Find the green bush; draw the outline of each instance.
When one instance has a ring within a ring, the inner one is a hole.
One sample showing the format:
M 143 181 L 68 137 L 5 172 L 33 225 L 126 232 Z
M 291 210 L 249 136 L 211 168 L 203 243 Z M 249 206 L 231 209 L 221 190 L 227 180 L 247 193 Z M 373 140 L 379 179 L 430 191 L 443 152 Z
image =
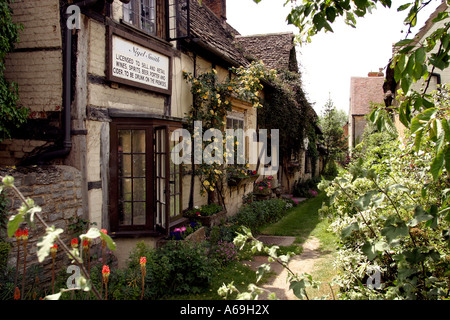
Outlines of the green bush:
M 310 198 L 314 196 L 314 193 L 310 192 L 313 191 L 317 192 L 318 190 L 317 186 L 318 180 L 319 179 L 313 178 L 314 179 L 309 179 L 303 182 L 300 180 L 294 183 L 293 190 L 293 196 L 296 197 L 301 197 Z
M 286 211 L 291 205 L 285 201 L 281 199 L 270 199 L 268 200 L 256 201 L 243 205 L 236 215 L 229 220 L 236 225 L 242 225 L 250 228 L 253 232 L 257 232 L 258 228 L 268 223 L 272 223 L 277 221 L 284 215 Z
M 357 147 L 356 151 L 361 152 L 361 157 L 354 160 L 347 170 L 341 170 L 337 178 L 331 181 L 323 181 L 318 185 L 330 198 L 330 204 L 319 211 L 333 220 L 329 228 L 339 237 L 339 247 L 333 264 L 338 271 L 338 277 L 334 282 L 340 286 L 339 299 L 406 299 L 411 300 L 448 299 L 450 292 L 450 231 L 449 199 L 447 195 L 450 185 L 447 172 L 437 180 L 433 180 L 430 170 L 432 159 L 432 152 L 415 152 L 412 148 L 412 144 L 403 144 L 385 134 L 378 133 Z M 424 149 L 428 151 L 431 142 L 424 143 Z
M 212 275 L 215 269 L 215 261 L 208 258 L 205 249 L 202 245 L 186 241 L 170 241 L 161 248 L 153 249 L 146 246 L 143 242 L 139 243 L 133 251 L 129 258 L 127 268 L 114 273 L 111 272 L 109 288 L 115 299 L 122 300 L 136 300 L 140 298 L 141 290 L 141 274 L 139 261 L 141 257 L 147 257 L 145 284 L 144 299 L 160 299 L 174 295 L 183 294 L 197 294 L 209 288 Z

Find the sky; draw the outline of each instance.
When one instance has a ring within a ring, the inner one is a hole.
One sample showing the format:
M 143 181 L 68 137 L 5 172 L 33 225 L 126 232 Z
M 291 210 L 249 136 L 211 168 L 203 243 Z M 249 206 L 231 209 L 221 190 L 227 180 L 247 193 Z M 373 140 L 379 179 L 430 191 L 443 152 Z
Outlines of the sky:
M 405 37 L 406 28 L 402 23 L 408 11 L 397 13 L 396 8 L 407 1 L 403 0 L 394 0 L 391 9 L 380 7 L 364 17 L 357 19 L 357 27 L 353 28 L 340 21 L 336 21 L 332 26 L 334 33 L 322 32 L 312 37 L 312 42 L 297 46 L 298 57 L 303 83 L 303 88 L 309 100 L 313 105 L 316 112 L 320 114 L 327 101 L 331 99 L 336 108 L 343 110 L 348 114 L 350 93 L 350 77 L 366 77 L 368 73 L 386 67 L 392 55 L 392 45 Z M 291 5 L 283 6 L 286 0 L 262 0 L 258 5 L 252 0 L 227 0 L 227 22 L 243 35 L 274 33 L 290 31 L 298 35 L 298 29 L 286 23 L 286 18 L 291 9 Z M 414 36 L 429 16 L 441 2 L 437 0 L 428 6 L 419 17 L 417 27 L 411 31 Z

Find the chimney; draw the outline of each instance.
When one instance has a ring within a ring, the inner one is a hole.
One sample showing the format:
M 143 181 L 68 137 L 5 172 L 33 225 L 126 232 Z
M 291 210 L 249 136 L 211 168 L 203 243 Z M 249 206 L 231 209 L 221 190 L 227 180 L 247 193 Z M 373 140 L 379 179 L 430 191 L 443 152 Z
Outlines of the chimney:
M 379 68 L 379 72 L 370 72 L 368 73 L 368 77 L 382 77 L 384 76 L 383 69 L 384 68 Z
M 226 15 L 226 0 L 203 0 L 203 2 L 224 24 L 227 20 Z

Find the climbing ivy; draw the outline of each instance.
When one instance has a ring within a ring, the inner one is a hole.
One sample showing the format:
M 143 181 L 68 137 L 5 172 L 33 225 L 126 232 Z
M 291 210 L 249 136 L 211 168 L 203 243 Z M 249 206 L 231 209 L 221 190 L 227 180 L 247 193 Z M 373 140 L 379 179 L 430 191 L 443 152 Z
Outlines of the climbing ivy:
M 12 1 L 8 0 L 0 0 L 0 120 L 0 142 L 7 138 L 11 138 L 11 134 L 13 129 L 17 128 L 25 122 L 28 116 L 28 109 L 17 105 L 19 100 L 18 91 L 18 87 L 16 83 L 7 81 L 4 74 L 6 68 L 5 63 L 5 59 L 7 54 L 13 51 L 14 45 L 19 39 L 19 31 L 24 28 L 21 25 L 17 24 L 12 21 L 12 11 L 9 5 Z
M 310 103 L 309 103 L 301 86 L 300 74 L 283 70 L 275 81 L 272 81 L 270 86 L 266 87 L 263 107 L 258 113 L 258 123 L 260 128 L 275 129 L 279 129 L 279 147 L 280 159 L 289 159 L 293 156 L 298 156 L 300 151 L 305 149 L 304 141 L 307 137 L 310 142 L 308 146 L 311 155 L 318 156 L 315 144 L 316 140 L 315 125 L 317 118 Z

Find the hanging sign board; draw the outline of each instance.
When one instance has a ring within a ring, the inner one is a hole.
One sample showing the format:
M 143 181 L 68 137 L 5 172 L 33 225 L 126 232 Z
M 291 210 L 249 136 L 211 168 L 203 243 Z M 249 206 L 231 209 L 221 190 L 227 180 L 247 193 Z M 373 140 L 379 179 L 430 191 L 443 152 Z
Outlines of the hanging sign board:
M 120 36 L 115 33 L 111 33 L 110 38 L 109 80 L 158 92 L 170 94 L 171 71 L 170 68 L 170 57 L 155 50 L 129 39 Z

